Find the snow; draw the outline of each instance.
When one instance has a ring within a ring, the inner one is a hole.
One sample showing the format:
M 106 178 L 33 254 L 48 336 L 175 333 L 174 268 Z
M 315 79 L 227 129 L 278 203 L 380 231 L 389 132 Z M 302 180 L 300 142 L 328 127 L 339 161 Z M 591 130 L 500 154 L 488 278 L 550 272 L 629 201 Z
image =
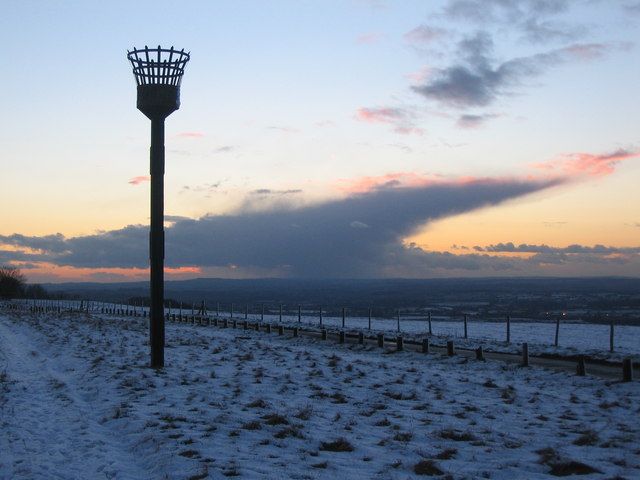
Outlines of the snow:
M 168 479 L 238 477 L 243 478 L 364 478 L 397 479 L 418 478 L 413 466 L 424 460 L 452 478 L 554 478 L 550 472 L 575 460 L 600 471 L 582 478 L 640 477 L 640 384 L 608 382 L 591 377 L 578 377 L 555 371 L 410 352 L 384 352 L 372 346 L 345 345 L 261 332 L 167 323 L 166 368 L 159 372 L 148 368 L 147 320 L 84 313 L 40 314 L 0 312 L 0 478 L 46 479 L 65 478 Z M 338 452 L 322 450 L 322 443 L 344 438 L 354 450 Z

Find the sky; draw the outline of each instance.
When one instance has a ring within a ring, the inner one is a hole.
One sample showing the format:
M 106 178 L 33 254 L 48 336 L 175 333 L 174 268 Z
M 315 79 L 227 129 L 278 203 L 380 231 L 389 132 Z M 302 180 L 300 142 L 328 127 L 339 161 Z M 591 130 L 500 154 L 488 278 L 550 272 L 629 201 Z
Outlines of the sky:
M 0 39 L 5 46 L 1 86 L 0 264 L 18 266 L 32 282 L 141 280 L 148 277 L 149 167 L 149 121 L 135 108 L 136 88 L 126 50 L 145 45 L 182 48 L 192 53 L 181 86 L 181 107 L 166 120 L 166 275 L 168 279 L 281 277 L 332 278 L 640 275 L 640 57 L 640 2 L 636 0 L 412 0 L 272 1 L 59 1 L 4 0 Z

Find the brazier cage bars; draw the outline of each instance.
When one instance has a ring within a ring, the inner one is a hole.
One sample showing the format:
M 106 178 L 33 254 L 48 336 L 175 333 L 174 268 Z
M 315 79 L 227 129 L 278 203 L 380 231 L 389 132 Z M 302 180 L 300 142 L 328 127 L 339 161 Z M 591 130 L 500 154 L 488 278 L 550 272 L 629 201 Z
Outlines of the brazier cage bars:
M 138 86 L 145 85 L 168 85 L 180 87 L 181 80 L 184 73 L 184 68 L 190 57 L 190 53 L 186 53 L 183 48 L 179 51 L 175 50 L 173 46 L 169 49 L 159 47 L 150 49 L 147 45 L 143 49 L 134 49 L 131 51 L 127 51 L 127 57 L 131 63 L 133 68 L 133 72 Z

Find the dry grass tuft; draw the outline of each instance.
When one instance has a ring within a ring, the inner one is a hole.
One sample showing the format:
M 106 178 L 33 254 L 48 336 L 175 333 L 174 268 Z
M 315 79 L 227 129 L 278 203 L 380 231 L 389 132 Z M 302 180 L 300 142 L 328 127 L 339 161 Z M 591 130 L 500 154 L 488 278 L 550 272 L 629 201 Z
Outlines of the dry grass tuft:
M 324 451 L 337 452 L 351 452 L 355 449 L 346 439 L 342 437 L 336 440 L 328 442 L 321 442 L 320 450 Z
M 415 464 L 413 469 L 415 474 L 418 475 L 437 476 L 445 474 L 432 460 L 423 460 Z

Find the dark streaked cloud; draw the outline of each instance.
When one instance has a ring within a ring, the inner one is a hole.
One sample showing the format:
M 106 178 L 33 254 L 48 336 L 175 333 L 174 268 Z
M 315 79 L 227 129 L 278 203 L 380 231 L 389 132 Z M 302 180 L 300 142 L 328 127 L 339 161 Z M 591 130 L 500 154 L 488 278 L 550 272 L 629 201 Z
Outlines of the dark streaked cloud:
M 250 194 L 255 195 L 287 195 L 303 193 L 301 189 L 273 190 L 275 189 L 260 188 L 262 189 L 257 189 L 250 192 Z
M 228 153 L 235 150 L 236 148 L 235 146 L 231 145 L 225 145 L 214 149 L 213 152 L 215 154 Z
M 500 97 L 509 94 L 522 85 L 524 81 L 540 75 L 550 67 L 574 60 L 591 60 L 604 55 L 610 46 L 602 44 L 575 44 L 529 56 L 519 57 L 500 62 L 493 57 L 493 40 L 487 32 L 477 32 L 474 36 L 466 38 L 459 42 L 456 60 L 449 66 L 438 70 L 422 84 L 411 86 L 412 90 L 430 100 L 434 100 L 446 106 L 457 108 L 483 107 L 493 103 Z
M 532 244 L 522 244 L 516 245 L 511 242 L 489 245 L 484 247 L 476 246 L 473 249 L 480 252 L 505 253 L 545 253 L 556 254 L 640 254 L 640 247 L 614 247 L 601 245 L 587 246 L 577 244 L 573 244 L 566 247 L 555 247 L 542 244 L 538 245 Z
M 184 193 L 188 192 L 209 194 L 217 191 L 223 182 L 224 181 L 220 181 L 213 183 L 207 183 L 196 185 L 184 185 L 180 191 L 180 193 Z
M 630 2 L 626 4 L 625 3 L 624 8 L 627 13 L 636 14 L 640 14 L 640 2 Z
M 588 29 L 583 25 L 576 25 L 560 19 L 557 17 L 570 12 L 571 7 L 579 3 L 587 3 L 582 1 L 558 0 L 451 0 L 444 9 L 445 16 L 454 21 L 463 21 L 484 27 L 491 25 L 511 28 L 519 31 L 522 39 L 534 43 L 540 43 L 552 41 L 573 41 L 587 33 Z
M 50 253 L 57 254 L 65 252 L 67 248 L 65 236 L 57 232 L 57 234 L 42 236 L 27 236 L 20 234 L 4 235 L 0 235 L 0 243 L 5 245 L 43 251 Z
M 557 181 L 506 180 L 486 179 L 461 182 L 440 183 L 413 187 L 376 187 L 368 191 L 324 203 L 296 208 L 277 206 L 268 210 L 256 211 L 247 209 L 224 215 L 207 216 L 197 220 L 178 217 L 166 230 L 166 262 L 168 267 L 193 266 L 209 267 L 234 265 L 240 268 L 280 270 L 291 276 L 318 277 L 359 277 L 428 275 L 432 268 L 481 269 L 486 261 L 482 254 L 472 258 L 458 258 L 452 254 L 427 252 L 418 247 L 403 245 L 403 239 L 430 221 L 513 199 L 555 185 Z M 0 236 L 0 242 L 20 248 L 36 244 L 42 253 L 35 258 L 24 252 L 21 261 L 45 261 L 64 266 L 101 268 L 110 267 L 147 267 L 148 230 L 146 226 L 134 225 L 121 229 L 79 237 L 65 238 L 58 235 L 46 237 Z M 507 268 L 508 263 L 497 258 L 490 268 Z
M 483 125 L 487 121 L 498 117 L 498 114 L 463 114 L 458 118 L 457 125 L 462 128 L 470 129 L 477 128 Z
M 428 25 L 422 24 L 404 34 L 404 39 L 411 44 L 417 47 L 423 47 L 429 45 L 434 42 L 442 39 L 448 35 L 448 31 L 442 28 Z

